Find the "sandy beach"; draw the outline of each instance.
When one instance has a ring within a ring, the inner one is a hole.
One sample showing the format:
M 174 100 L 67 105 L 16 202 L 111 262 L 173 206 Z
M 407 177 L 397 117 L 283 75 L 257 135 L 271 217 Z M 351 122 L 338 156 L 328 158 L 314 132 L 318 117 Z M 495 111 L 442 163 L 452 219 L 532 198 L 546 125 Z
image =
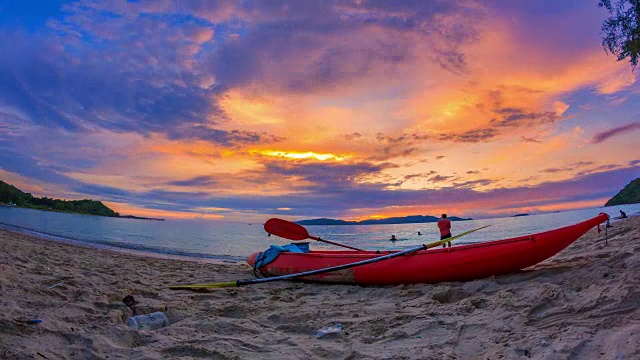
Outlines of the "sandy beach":
M 281 282 L 196 292 L 168 290 L 170 284 L 229 281 L 254 277 L 246 264 L 218 264 L 149 258 L 91 248 L 62 244 L 0 230 L 0 358 L 17 359 L 323 359 L 639 359 L 640 353 L 640 216 L 616 222 L 609 230 L 609 243 L 605 246 L 604 234 L 593 230 L 555 257 L 521 273 L 468 282 L 374 287 Z M 129 329 L 123 324 L 130 315 L 166 310 L 174 323 L 160 330 L 142 331 Z M 345 331 L 318 339 L 311 335 L 315 330 L 341 322 Z M 139 303 L 130 308 L 121 301 L 131 294 Z M 35 318 L 43 321 L 37 325 L 25 322 Z

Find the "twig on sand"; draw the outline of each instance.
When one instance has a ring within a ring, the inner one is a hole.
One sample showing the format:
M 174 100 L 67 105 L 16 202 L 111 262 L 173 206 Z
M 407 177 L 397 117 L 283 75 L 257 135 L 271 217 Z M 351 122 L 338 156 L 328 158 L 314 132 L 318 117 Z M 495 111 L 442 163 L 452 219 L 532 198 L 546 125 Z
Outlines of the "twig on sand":
M 54 308 L 57 309 L 69 303 L 69 301 L 66 301 L 64 302 L 59 305 Z
M 65 283 L 63 280 L 62 282 L 60 282 L 45 288 L 46 289 L 50 289 L 61 285 Z

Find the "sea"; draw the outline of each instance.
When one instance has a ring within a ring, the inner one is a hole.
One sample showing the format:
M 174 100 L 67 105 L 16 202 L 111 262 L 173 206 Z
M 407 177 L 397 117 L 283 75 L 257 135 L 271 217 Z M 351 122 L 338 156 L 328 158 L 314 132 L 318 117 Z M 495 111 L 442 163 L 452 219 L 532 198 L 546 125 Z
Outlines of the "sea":
M 121 218 L 114 218 L 43 211 L 12 207 L 0 207 L 0 227 L 49 240 L 166 258 L 183 258 L 207 261 L 243 262 L 249 254 L 266 249 L 272 244 L 282 245 L 290 243 L 290 240 L 267 235 L 263 226 L 268 217 L 261 222 L 227 222 L 219 220 L 173 220 L 157 221 Z M 640 204 L 625 205 L 521 216 L 461 221 L 452 222 L 452 235 L 487 225 L 491 226 L 453 241 L 453 246 L 502 239 L 546 231 L 580 222 L 604 212 L 613 217 L 619 216 L 619 209 L 631 216 L 640 216 Z M 351 246 L 368 250 L 401 250 L 439 240 L 439 235 L 436 223 L 416 223 L 389 225 L 357 225 L 305 226 L 310 235 Z M 341 249 L 325 243 L 309 240 L 313 250 Z M 391 235 L 395 235 L 398 241 L 390 241 Z

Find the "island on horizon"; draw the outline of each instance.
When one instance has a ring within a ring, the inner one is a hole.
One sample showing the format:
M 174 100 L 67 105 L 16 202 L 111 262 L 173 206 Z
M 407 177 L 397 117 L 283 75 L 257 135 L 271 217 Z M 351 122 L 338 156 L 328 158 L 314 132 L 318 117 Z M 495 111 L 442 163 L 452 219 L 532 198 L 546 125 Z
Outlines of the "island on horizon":
M 12 185 L 0 180 L 0 205 L 7 206 L 33 209 L 38 210 L 79 214 L 119 218 L 163 221 L 165 219 L 141 217 L 130 215 L 121 215 L 108 207 L 99 201 L 89 199 L 77 200 L 64 200 L 45 197 L 39 198 L 34 196 L 30 193 L 26 193 Z
M 380 219 L 370 219 L 358 221 L 350 221 L 326 218 L 319 218 L 296 221 L 297 224 L 302 225 L 370 225 L 393 224 L 427 223 L 431 223 L 439 221 L 439 217 L 427 215 L 410 215 L 412 216 L 386 218 Z M 470 218 L 462 218 L 454 216 L 446 217 L 451 221 L 459 221 L 474 220 Z

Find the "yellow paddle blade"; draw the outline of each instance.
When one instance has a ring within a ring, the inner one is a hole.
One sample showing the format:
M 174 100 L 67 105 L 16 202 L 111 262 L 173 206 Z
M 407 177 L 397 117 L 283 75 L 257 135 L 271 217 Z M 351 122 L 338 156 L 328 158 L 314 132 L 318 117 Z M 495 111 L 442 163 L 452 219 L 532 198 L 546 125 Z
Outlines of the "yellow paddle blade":
M 211 283 L 203 284 L 196 284 L 174 285 L 168 287 L 171 289 L 188 289 L 211 288 L 215 288 L 234 287 L 238 286 L 236 281 L 232 281 L 230 282 Z

